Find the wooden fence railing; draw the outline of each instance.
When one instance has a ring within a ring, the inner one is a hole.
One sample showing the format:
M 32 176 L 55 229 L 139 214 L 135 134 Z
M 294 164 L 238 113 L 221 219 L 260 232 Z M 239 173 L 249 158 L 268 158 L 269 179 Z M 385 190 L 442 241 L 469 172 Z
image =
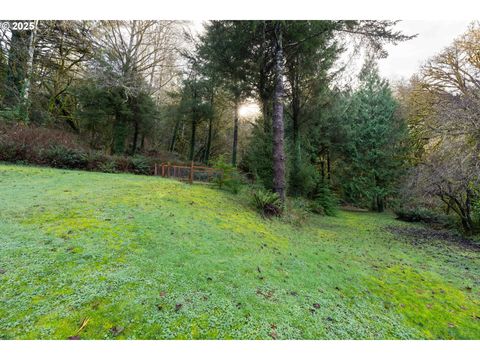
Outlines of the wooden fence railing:
M 154 169 L 154 175 L 163 177 L 174 178 L 191 183 L 196 182 L 203 182 L 208 183 L 214 180 L 219 177 L 223 176 L 223 170 L 204 166 L 196 166 L 193 162 L 189 165 L 183 165 L 173 164 L 169 163 L 156 164 L 155 162 Z

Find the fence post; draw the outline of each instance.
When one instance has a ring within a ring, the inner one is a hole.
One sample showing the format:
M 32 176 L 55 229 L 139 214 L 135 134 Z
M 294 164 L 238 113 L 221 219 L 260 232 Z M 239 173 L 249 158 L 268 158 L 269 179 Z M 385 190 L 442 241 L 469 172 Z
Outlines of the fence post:
M 157 176 L 158 175 L 157 164 L 156 162 L 154 165 L 154 175 Z
M 191 185 L 193 182 L 193 178 L 194 164 L 193 160 L 191 162 L 190 173 L 190 177 L 189 181 Z
M 168 162 L 167 167 L 167 177 L 170 177 L 170 162 Z

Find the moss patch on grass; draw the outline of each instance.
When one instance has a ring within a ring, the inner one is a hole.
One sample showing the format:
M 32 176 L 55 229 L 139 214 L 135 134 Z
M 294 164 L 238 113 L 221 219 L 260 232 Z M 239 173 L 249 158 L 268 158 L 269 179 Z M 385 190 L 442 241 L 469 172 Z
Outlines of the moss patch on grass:
M 394 308 L 404 316 L 406 323 L 410 326 L 421 329 L 421 338 L 434 339 L 438 338 L 447 339 L 473 339 L 478 338 L 480 331 L 480 302 L 473 297 L 469 296 L 464 292 L 447 283 L 436 274 L 421 272 L 410 267 L 402 266 L 394 266 L 385 271 L 381 278 L 374 278 L 373 281 L 378 287 L 375 292 L 379 294 L 384 300 L 385 308 Z

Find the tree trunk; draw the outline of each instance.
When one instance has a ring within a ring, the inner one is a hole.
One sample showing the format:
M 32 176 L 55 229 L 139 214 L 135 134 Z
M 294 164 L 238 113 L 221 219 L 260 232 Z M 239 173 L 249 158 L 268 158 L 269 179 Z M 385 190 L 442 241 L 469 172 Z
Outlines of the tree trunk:
M 118 115 L 115 118 L 113 125 L 113 131 L 112 154 L 119 154 L 124 153 L 125 149 L 125 141 L 127 134 L 126 121 Z
M 135 153 L 137 149 L 137 146 L 139 134 L 139 124 L 137 120 L 135 120 L 134 123 L 134 131 L 131 152 L 132 157 Z
M 292 172 L 293 172 L 290 176 L 291 181 L 291 185 L 298 191 L 302 184 L 299 183 L 299 179 L 298 175 L 300 171 L 301 157 L 301 147 L 299 137 L 299 127 L 300 109 L 298 95 L 299 94 L 294 92 L 297 91 L 297 86 L 294 86 L 295 91 L 292 91 L 292 131 L 293 153 L 293 161 Z
M 330 154 L 330 150 L 331 149 L 327 148 L 326 160 L 327 164 L 327 178 L 329 183 L 330 183 L 331 177 L 331 165 Z
M 284 142 L 284 124 L 283 111 L 284 83 L 283 75 L 284 57 L 282 43 L 282 27 L 280 21 L 275 24 L 276 47 L 275 48 L 275 80 L 274 105 L 272 121 L 273 137 L 273 171 L 274 175 L 273 182 L 274 191 L 278 194 L 282 204 L 285 200 L 285 165 Z
M 178 118 L 175 124 L 175 125 L 171 140 L 169 147 L 169 152 L 173 152 L 175 148 L 176 139 L 180 124 L 180 118 Z
M 196 121 L 194 120 L 192 120 L 191 136 L 190 147 L 190 151 L 189 160 L 192 161 L 194 160 L 195 143 L 196 127 Z
M 213 123 L 214 115 L 213 111 L 214 107 L 214 93 L 215 95 L 214 87 L 212 87 L 210 97 L 210 106 L 212 113 L 210 114 L 208 128 L 207 141 L 204 158 L 204 162 L 208 165 L 210 156 L 212 137 L 213 129 Z
M 296 152 L 300 152 L 299 132 L 299 126 L 298 113 L 294 110 L 292 113 L 292 138 L 295 151 Z
M 383 197 L 379 196 L 377 196 L 377 203 L 376 208 L 377 212 L 381 213 L 382 212 L 384 211 L 384 201 Z
M 232 157 L 232 166 L 236 166 L 237 161 L 237 157 L 238 137 L 238 133 L 239 113 L 239 100 L 238 96 L 236 96 L 234 102 L 235 109 L 234 120 L 233 138 Z
M 208 166 L 210 154 L 211 149 L 211 145 L 213 128 L 213 117 L 210 117 L 209 122 L 208 129 L 207 142 L 205 152 L 204 161 Z
M 293 84 L 292 85 L 292 131 L 293 141 L 295 156 L 295 161 L 300 161 L 301 154 L 299 138 L 300 128 L 300 94 L 299 83 L 298 72 L 295 72 L 292 77 Z
M 468 234 L 470 234 L 474 231 L 474 226 L 472 218 L 471 204 L 471 200 L 473 196 L 473 194 L 472 190 L 468 189 L 467 189 L 466 193 L 465 208 L 465 214 L 466 230 Z
M 461 200 L 457 199 L 456 197 L 450 194 L 445 193 L 439 195 L 440 199 L 446 204 L 459 216 L 461 221 L 462 227 L 465 233 L 470 234 L 473 229 L 473 223 L 471 217 L 470 210 L 470 206 L 469 191 L 467 190 L 466 204 L 464 205 Z
M 23 94 L 22 102 L 24 114 L 24 121 L 28 121 L 29 103 L 29 97 L 31 82 L 30 78 L 31 78 L 33 68 L 33 64 L 35 45 L 34 41 L 36 34 L 36 29 L 38 21 L 36 19 L 34 22 L 34 28 L 30 35 L 28 51 L 28 58 L 26 68 L 26 74 L 23 86 Z

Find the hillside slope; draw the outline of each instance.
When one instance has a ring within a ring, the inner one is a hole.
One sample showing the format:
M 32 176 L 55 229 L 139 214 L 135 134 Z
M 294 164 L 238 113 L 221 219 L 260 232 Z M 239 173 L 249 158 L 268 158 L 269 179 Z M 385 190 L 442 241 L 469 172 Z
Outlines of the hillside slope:
M 310 216 L 301 228 L 283 220 L 264 220 L 249 208 L 245 197 L 198 185 L 193 186 L 159 178 L 121 174 L 105 174 L 0 164 L 0 339 L 94 339 L 117 338 L 158 339 L 186 338 L 291 339 L 480 338 L 480 251 L 440 239 L 420 227 L 398 222 L 390 216 L 367 213 L 342 212 L 336 217 Z

